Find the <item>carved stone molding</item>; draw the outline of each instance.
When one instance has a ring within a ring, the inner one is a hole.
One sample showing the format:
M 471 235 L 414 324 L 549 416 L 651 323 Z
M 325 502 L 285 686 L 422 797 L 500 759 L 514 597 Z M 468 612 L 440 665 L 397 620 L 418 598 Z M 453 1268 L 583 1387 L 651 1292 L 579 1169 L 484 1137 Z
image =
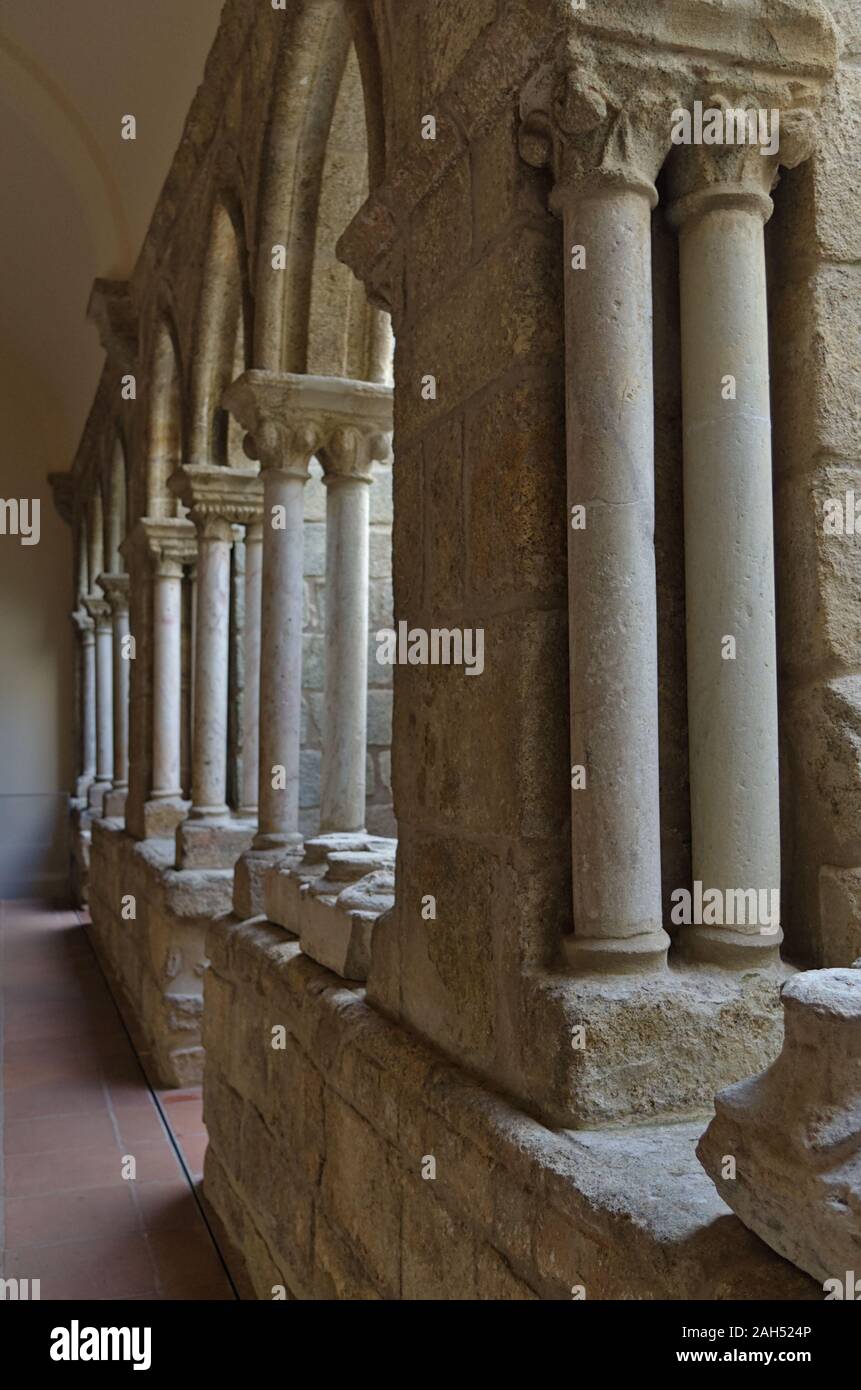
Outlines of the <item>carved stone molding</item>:
M 373 461 L 386 462 L 391 458 L 392 388 L 383 385 L 348 379 L 277 373 L 255 370 L 243 374 L 227 391 L 222 401 L 247 431 L 245 446 L 248 456 L 259 458 L 262 466 L 305 478 L 311 456 L 319 457 L 328 479 L 352 477 L 370 481 Z
M 262 484 L 259 467 L 250 465 L 246 468 L 230 468 L 208 464 L 182 465 L 168 480 L 168 489 L 188 507 L 190 518 L 201 535 L 231 540 L 230 526 L 251 524 L 260 521 L 262 514 Z M 220 523 L 224 523 L 228 529 L 223 535 Z
M 127 614 L 129 610 L 130 592 L 130 580 L 127 574 L 101 574 L 97 579 L 106 596 L 112 615 Z
M 154 573 L 181 577 L 184 565 L 192 564 L 196 555 L 196 534 L 194 525 L 188 519 L 170 518 L 158 519 L 142 518 L 121 547 L 121 552 L 131 571 L 137 567 L 152 566 Z
M 127 282 L 123 281 L 97 278 L 93 284 L 87 310 L 87 318 L 96 325 L 102 346 L 110 359 L 118 366 L 131 371 L 136 363 L 138 351 L 138 328 L 136 315 Z
M 89 613 L 83 608 L 72 611 L 71 619 L 77 631 L 83 642 L 94 640 L 95 624 Z

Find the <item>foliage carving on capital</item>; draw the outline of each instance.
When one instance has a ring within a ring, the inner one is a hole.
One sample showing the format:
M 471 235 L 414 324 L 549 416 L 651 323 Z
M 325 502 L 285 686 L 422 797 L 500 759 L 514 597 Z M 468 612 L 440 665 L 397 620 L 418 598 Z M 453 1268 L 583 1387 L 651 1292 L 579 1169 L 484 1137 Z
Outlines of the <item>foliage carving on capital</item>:
M 252 436 L 246 437 L 246 453 L 252 458 L 259 459 L 262 469 L 273 469 L 292 476 L 307 478 L 311 461 L 321 444 L 322 432 L 319 422 L 315 420 L 279 419 L 270 415 L 261 419 Z
M 538 72 L 521 92 L 519 146 L 521 156 L 530 166 L 551 168 L 556 184 L 550 203 L 552 211 L 561 212 L 567 196 L 597 186 L 633 187 L 647 194 L 654 204 L 657 200 L 653 184 L 670 147 L 670 121 L 671 97 L 643 88 L 630 100 L 615 93 L 597 73 L 573 60 L 561 67 L 550 66 Z
M 391 443 L 389 434 L 376 430 L 367 430 L 348 424 L 336 426 L 328 435 L 320 451 L 326 483 L 348 479 L 370 482 L 372 478 L 372 467 L 374 462 L 386 463 L 391 459 Z

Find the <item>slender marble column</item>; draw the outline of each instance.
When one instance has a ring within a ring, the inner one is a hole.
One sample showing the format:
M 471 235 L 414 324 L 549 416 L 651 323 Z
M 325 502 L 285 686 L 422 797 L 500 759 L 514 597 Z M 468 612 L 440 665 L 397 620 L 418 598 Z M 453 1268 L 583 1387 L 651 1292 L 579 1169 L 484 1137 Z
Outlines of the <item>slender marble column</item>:
M 130 660 L 128 649 L 129 625 L 129 579 L 127 575 L 112 574 L 100 576 L 100 583 L 106 594 L 112 615 L 113 651 L 113 791 L 124 791 L 128 790 L 129 752 L 129 706 Z
M 190 819 L 217 821 L 230 815 L 226 799 L 229 678 L 230 585 L 230 558 L 233 536 L 232 523 L 217 515 L 193 515 L 198 533 L 197 585 L 198 593 L 196 634 L 195 695 L 192 738 L 192 803 Z
M 579 970 L 632 972 L 665 968 L 669 939 L 662 927 L 656 583 L 654 547 L 654 474 L 651 263 L 651 213 L 658 200 L 654 181 L 669 140 L 669 125 L 661 129 L 659 111 L 611 111 L 595 87 L 572 69 L 557 89 L 525 91 L 521 104 L 521 153 L 530 164 L 550 164 L 556 180 L 550 206 L 564 222 L 568 511 L 570 715 L 573 911 L 574 933 L 563 943 L 568 962 Z
M 321 775 L 321 833 L 360 831 L 365 822 L 369 581 L 369 501 L 372 476 L 370 459 L 363 455 L 359 434 L 348 427 L 336 430 L 324 454 L 324 479 L 327 490 L 326 529 L 326 606 L 324 730 Z
M 80 646 L 80 697 L 81 701 L 80 722 L 81 737 L 80 760 L 80 774 L 76 788 L 78 797 L 86 797 L 90 786 L 95 781 L 96 767 L 96 678 L 95 655 L 95 626 L 93 620 L 84 608 L 80 608 L 72 614 Z
M 96 778 L 88 793 L 91 808 L 101 811 L 104 793 L 111 788 L 113 773 L 113 634 L 110 607 L 102 596 L 87 596 L 85 604 L 95 624 L 96 749 Z
M 304 488 L 317 438 L 315 431 L 261 431 L 257 442 L 264 463 L 263 580 L 261 627 L 259 799 L 259 827 L 253 848 L 262 850 L 299 845 L 302 841 L 299 825 L 302 677 L 304 521 Z
M 151 798 L 155 800 L 178 800 L 182 798 L 181 772 L 182 584 L 183 569 L 180 557 L 162 551 L 154 560 L 153 591 L 153 671 L 152 686 L 153 764 Z
M 768 193 L 776 167 L 756 150 L 735 159 L 735 178 L 729 183 L 699 149 L 687 159 L 685 191 L 671 208 L 671 220 L 679 229 L 684 431 L 684 482 L 688 692 L 693 880 L 723 895 L 722 925 L 693 924 L 684 935 L 683 950 L 696 958 L 737 967 L 766 963 L 779 948 L 780 822 L 771 444 L 766 276 L 763 227 L 773 208 Z M 762 922 L 762 904 L 768 906 L 768 920 Z
M 242 709 L 242 781 L 240 801 L 240 815 L 254 820 L 258 813 L 260 677 L 261 639 L 262 558 L 263 536 L 261 523 L 252 523 L 245 528 L 245 546 L 244 622 L 243 643 L 245 676 Z

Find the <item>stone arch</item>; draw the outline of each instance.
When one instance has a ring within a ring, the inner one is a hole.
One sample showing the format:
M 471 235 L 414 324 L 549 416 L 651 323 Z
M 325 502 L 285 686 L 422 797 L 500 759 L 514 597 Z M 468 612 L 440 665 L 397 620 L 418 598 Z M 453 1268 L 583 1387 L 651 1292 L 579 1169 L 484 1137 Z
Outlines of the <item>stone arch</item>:
M 112 574 L 120 573 L 124 568 L 120 550 L 127 528 L 127 486 L 126 453 L 121 435 L 118 431 L 114 440 L 107 482 L 107 495 L 105 513 L 105 571 Z
M 385 153 L 374 31 L 358 21 L 352 25 L 340 4 L 305 6 L 286 37 L 279 60 L 268 153 L 271 171 L 264 189 L 258 276 L 256 362 L 272 370 L 386 380 L 391 352 L 389 321 L 368 305 L 364 292 L 334 255 L 336 242 L 384 171 Z M 286 248 L 286 265 L 280 270 L 273 267 L 274 248 Z
M 176 505 L 167 488 L 168 479 L 182 461 L 183 445 L 182 373 L 178 339 L 172 319 L 163 309 L 158 318 L 150 358 L 148 431 L 144 510 L 152 519 L 174 515 Z
M 253 336 L 253 312 L 247 265 L 247 247 L 241 198 L 225 187 L 215 195 L 210 223 L 209 241 L 200 284 L 191 380 L 188 456 L 190 463 L 242 463 L 242 434 L 231 425 L 228 413 L 222 407 L 221 398 L 228 385 L 250 365 Z
M 104 514 L 103 497 L 100 477 L 96 475 L 92 480 L 90 497 L 88 507 L 88 569 L 89 591 L 91 595 L 99 592 L 96 588 L 98 577 L 104 570 Z

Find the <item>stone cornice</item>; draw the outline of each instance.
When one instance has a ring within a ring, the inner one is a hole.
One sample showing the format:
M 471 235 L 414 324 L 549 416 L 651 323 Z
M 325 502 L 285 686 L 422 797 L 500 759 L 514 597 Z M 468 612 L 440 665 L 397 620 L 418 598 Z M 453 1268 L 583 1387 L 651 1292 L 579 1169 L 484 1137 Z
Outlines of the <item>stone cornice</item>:
M 667 93 L 676 96 L 672 104 L 688 105 L 716 90 L 743 85 L 762 103 L 785 111 L 792 107 L 815 108 L 821 90 L 834 74 L 839 49 L 834 25 L 820 0 L 722 0 L 674 0 L 672 6 L 638 6 L 630 0 L 593 0 L 575 11 L 566 0 L 548 0 L 543 30 L 534 10 L 515 0 L 503 0 L 497 20 L 468 53 L 432 107 L 438 123 L 438 138 L 391 161 L 386 181 L 368 199 L 338 242 L 336 254 L 363 282 L 372 301 L 398 317 L 404 234 L 414 210 L 462 155 L 467 141 L 487 128 L 499 111 L 549 73 L 557 78 L 576 70 L 580 83 L 598 89 L 612 117 L 608 149 L 632 144 L 621 113 L 632 119 L 631 101 L 638 100 L 634 128 L 642 132 L 643 92 L 654 92 L 659 124 L 654 131 L 660 145 L 669 116 Z
M 121 369 L 131 371 L 135 367 L 138 350 L 138 326 L 128 282 L 99 278 L 94 281 L 87 309 L 87 319 L 96 325 L 102 346 L 111 361 Z
M 152 563 L 156 571 L 165 566 L 170 567 L 169 573 L 181 574 L 183 565 L 191 563 L 196 555 L 196 532 L 192 522 L 184 518 L 141 518 L 120 548 L 120 553 L 131 567 L 140 562 Z
M 77 489 L 76 479 L 71 472 L 53 472 L 48 475 L 48 483 L 52 490 L 55 508 L 62 519 L 66 524 L 72 526 L 74 519 L 74 506 Z
M 129 611 L 130 581 L 128 574 L 101 574 L 98 578 L 98 582 L 106 595 L 112 614 L 126 613 Z
M 370 478 L 371 463 L 391 458 L 390 436 L 393 418 L 393 392 L 389 386 L 357 380 L 252 370 L 244 374 L 226 391 L 223 401 L 247 431 L 245 451 L 252 457 L 259 457 L 263 468 L 271 468 L 305 477 L 311 456 L 318 455 L 328 476 Z
M 260 520 L 262 516 L 262 482 L 258 465 L 238 468 L 206 464 L 186 464 L 175 471 L 168 480 L 168 489 L 188 507 L 191 520 L 199 527 L 213 521 L 223 521 L 230 524 L 249 524 Z

